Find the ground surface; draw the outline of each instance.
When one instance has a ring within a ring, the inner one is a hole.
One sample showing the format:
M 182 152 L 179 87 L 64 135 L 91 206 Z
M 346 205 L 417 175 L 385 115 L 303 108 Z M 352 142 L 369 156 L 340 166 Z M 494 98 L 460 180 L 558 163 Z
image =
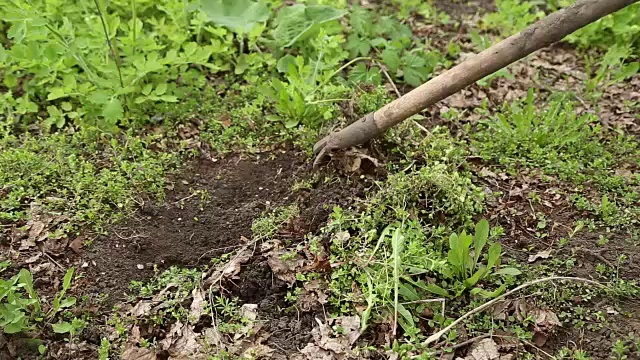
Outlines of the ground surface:
M 31 358 L 82 359 L 201 359 L 262 358 L 289 359 L 428 358 L 477 360 L 484 359 L 640 359 L 640 194 L 640 75 L 634 74 L 617 83 L 587 90 L 585 84 L 592 76 L 582 50 L 561 42 L 509 67 L 510 75 L 474 85 L 420 113 L 422 117 L 372 143 L 334 156 L 322 169 L 311 169 L 310 143 L 283 144 L 265 137 L 266 145 L 237 150 L 216 153 L 217 140 L 207 142 L 208 132 L 256 115 L 236 114 L 228 107 L 252 106 L 246 98 L 223 98 L 217 104 L 222 115 L 205 111 L 202 104 L 193 105 L 172 130 L 195 156 L 184 157 L 178 170 L 163 177 L 164 198 L 160 203 L 147 191 L 133 189 L 128 201 L 133 203 L 131 212 L 96 232 L 86 220 L 64 236 L 54 237 L 57 224 L 66 222 L 64 211 L 52 214 L 32 210 L 30 219 L 2 220 L 2 256 L 12 262 L 3 275 L 13 276 L 22 268 L 32 271 L 35 290 L 49 303 L 60 290 L 66 269 L 75 265 L 76 275 L 68 293 L 78 298 L 77 305 L 63 312 L 64 319 L 81 318 L 87 323 L 78 334 L 58 334 L 47 325 L 18 335 L 0 334 L 0 359 Z M 512 289 L 525 282 L 549 276 L 579 277 L 603 284 L 606 289 L 574 282 L 550 281 L 505 298 L 454 328 L 455 336 L 444 337 L 428 348 L 419 346 L 426 337 L 488 300 L 466 291 L 446 299 L 443 317 L 439 317 L 441 297 L 413 287 L 420 300 L 403 300 L 415 323 L 412 328 L 398 321 L 397 294 L 394 308 L 391 266 L 399 266 L 393 241 L 372 242 L 388 224 L 406 230 L 406 254 L 401 257 L 408 279 L 460 287 L 451 278 L 421 271 L 417 264 L 438 253 L 444 263 L 450 233 L 470 230 L 482 218 L 489 220 L 492 240 L 502 244 L 502 264 L 517 267 L 521 275 L 504 277 L 493 274 L 477 288 L 481 290 Z M 478 50 L 475 28 L 492 40 L 499 36 L 500 28 L 482 27 L 482 16 L 497 10 L 495 1 L 434 1 L 436 8 L 460 23 L 438 22 L 420 13 L 403 20 L 419 39 L 429 38 L 429 46 L 443 54 L 451 53 L 451 42 L 460 45 L 453 63 Z M 559 102 L 575 104 L 568 112 L 597 119 L 575 132 L 555 132 L 560 110 L 522 135 L 484 125 L 504 113 L 508 122 L 515 114 L 504 109 L 526 97 L 530 88 L 536 90 L 535 108 L 546 109 L 560 92 L 572 95 Z M 337 104 L 343 122 L 357 118 L 365 107 L 361 93 Z M 395 80 L 380 86 L 388 100 L 412 87 Z M 418 184 L 398 180 L 418 174 L 421 168 L 444 177 Z M 48 349 L 43 356 L 25 334 L 44 341 Z M 144 130 L 152 133 L 174 126 L 168 122 Z M 574 136 L 582 139 L 565 146 L 562 139 Z M 531 142 L 538 128 L 549 133 Z M 360 327 L 366 313 L 371 315 L 366 330 Z M 381 301 L 367 309 L 372 293 Z M 151 165 L 134 163 L 133 173 Z M 164 152 L 173 145 L 152 143 Z M 375 2 L 361 2 L 362 6 L 376 8 Z M 599 89 L 597 100 L 586 99 Z M 367 285 L 365 278 L 381 282 Z M 219 88 L 213 80 L 205 86 Z M 615 210 L 605 209 L 610 200 Z M 247 126 L 253 131 L 255 118 Z

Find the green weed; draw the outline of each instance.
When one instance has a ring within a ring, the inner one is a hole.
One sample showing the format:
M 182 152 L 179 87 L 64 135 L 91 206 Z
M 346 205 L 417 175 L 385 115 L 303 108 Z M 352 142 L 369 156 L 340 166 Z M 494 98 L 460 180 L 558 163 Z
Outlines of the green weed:
M 446 265 L 438 270 L 447 278 L 455 280 L 463 286 L 453 286 L 458 288 L 456 295 L 450 294 L 450 292 L 435 284 L 427 284 L 422 288 L 435 294 L 447 297 L 457 297 L 461 295 L 463 291 L 471 289 L 471 294 L 479 294 L 485 297 L 494 297 L 499 295 L 506 289 L 504 285 L 492 292 L 488 292 L 479 287 L 475 287 L 479 282 L 490 275 L 505 275 L 516 276 L 522 272 L 514 268 L 499 266 L 500 258 L 502 254 L 502 249 L 500 243 L 493 243 L 489 248 L 487 254 L 487 265 L 483 266 L 478 262 L 483 254 L 484 248 L 487 244 L 489 233 L 489 225 L 486 220 L 482 220 L 476 226 L 475 233 L 473 237 L 463 232 L 460 235 L 452 234 L 449 240 L 449 248 Z M 491 270 L 495 267 L 495 271 Z
M 591 100 L 598 100 L 602 95 L 602 90 L 612 85 L 621 83 L 637 74 L 640 70 L 640 61 L 630 62 L 632 55 L 632 46 L 629 42 L 625 44 L 615 44 L 609 47 L 607 51 L 602 57 L 598 64 L 597 70 L 593 70 L 593 64 L 595 61 L 591 58 L 587 58 L 587 67 L 586 69 L 588 77 L 585 88 L 587 94 Z
M 8 279 L 0 279 L 0 326 L 4 333 L 11 334 L 24 332 L 32 330 L 41 330 L 42 325 L 50 325 L 55 333 L 68 333 L 72 338 L 86 326 L 86 321 L 72 316 L 71 321 L 64 321 L 65 315 L 61 313 L 63 309 L 69 309 L 76 305 L 76 298 L 65 296 L 71 286 L 75 270 L 72 266 L 65 274 L 60 291 L 55 294 L 51 304 L 42 303 L 42 299 L 36 291 L 33 285 L 33 277 L 30 271 L 22 268 L 16 275 Z M 59 322 L 53 323 L 57 318 Z M 7 263 L 2 269 L 6 268 Z
M 191 298 L 192 292 L 200 283 L 202 272 L 197 269 L 186 269 L 175 267 L 171 267 L 156 276 L 147 282 L 133 281 L 130 285 L 131 290 L 137 292 L 137 297 L 144 298 L 150 298 L 154 296 L 157 301 L 162 301 L 164 305 L 155 312 L 148 314 L 149 320 L 156 324 L 163 324 L 168 321 L 172 320 L 184 321 L 188 320 L 189 309 L 186 304 L 186 300 Z M 171 287 L 171 291 L 164 291 L 167 287 Z M 161 291 L 163 296 L 158 296 Z M 209 310 L 206 305 L 204 310 Z
M 603 49 L 607 49 L 611 46 L 628 46 L 632 48 L 636 56 L 640 55 L 640 15 L 640 4 L 633 4 L 617 12 L 595 22 L 569 35 L 565 40 L 582 48 L 591 47 L 597 47 Z M 569 0 L 553 0 L 559 5 L 566 6 L 574 1 Z
M 5 333 L 9 334 L 16 333 L 29 329 L 41 310 L 39 300 L 33 286 L 33 279 L 31 274 L 27 269 L 22 269 L 18 274 L 6 280 L 0 280 L 0 325 Z
M 8 37 L 13 45 L 8 49 L 2 49 L 0 62 L 5 69 L 4 84 L 10 89 L 9 94 L 19 93 L 18 88 L 24 91 L 18 112 L 34 118 L 38 109 L 46 109 L 48 116 L 43 124 L 47 127 L 63 128 L 68 123 L 88 127 L 97 127 L 105 131 L 115 131 L 119 122 L 125 118 L 127 109 L 144 102 L 177 102 L 184 92 L 175 84 L 178 77 L 190 71 L 190 66 L 195 65 L 215 71 L 225 69 L 232 53 L 226 32 L 204 26 L 192 27 L 191 18 L 196 22 L 205 20 L 199 11 L 188 11 L 186 2 L 175 2 L 171 8 L 159 3 L 137 3 L 136 14 L 157 14 L 142 21 L 138 15 L 132 18 L 128 2 L 110 3 L 106 6 L 87 0 L 76 2 L 65 8 L 21 0 L 2 4 L 4 20 L 9 23 Z M 197 29 L 206 32 L 207 43 L 197 44 L 193 31 Z M 9 113 L 8 121 L 17 121 L 16 116 Z M 47 99 L 40 103 L 35 99 Z
M 544 13 L 538 10 L 533 2 L 517 0 L 496 0 L 496 12 L 485 15 L 482 22 L 483 26 L 489 29 L 495 29 L 499 31 L 503 37 L 508 37 L 522 30 L 530 24 L 543 17 Z
M 634 49 L 636 55 L 640 54 L 640 36 L 640 24 L 640 4 L 633 4 L 617 12 L 584 27 L 566 37 L 565 41 L 576 45 L 580 48 L 596 47 L 602 49 L 607 49 L 611 46 L 628 46 Z M 483 24 L 486 28 L 498 30 L 505 37 L 512 35 L 544 16 L 545 12 L 555 11 L 568 6 L 575 2 L 574 0 L 549 0 L 536 2 L 532 1 L 512 0 L 496 0 L 497 12 L 484 15 Z
M 538 168 L 547 174 L 557 176 L 562 180 L 578 184 L 593 183 L 602 193 L 602 200 L 599 205 L 579 194 L 573 195 L 573 200 L 579 208 L 592 211 L 612 225 L 631 224 L 637 222 L 638 209 L 634 205 L 640 195 L 634 189 L 638 180 L 633 177 L 625 177 L 615 174 L 615 169 L 638 156 L 640 149 L 631 138 L 604 131 L 595 116 L 589 114 L 577 115 L 568 94 L 551 98 L 549 103 L 543 110 L 538 110 L 535 104 L 533 92 L 530 91 L 527 99 L 504 106 L 496 119 L 482 122 L 480 129 L 473 137 L 473 145 L 485 159 L 495 161 L 514 169 L 518 167 Z
M 299 216 L 299 209 L 297 204 L 292 204 L 285 207 L 281 207 L 267 213 L 252 222 L 252 227 L 251 227 L 254 238 L 266 239 L 277 233 L 281 228 Z
M 156 141 L 152 138 L 129 137 L 122 143 L 114 139 L 103 145 L 97 145 L 81 132 L 72 135 L 56 134 L 44 138 L 28 135 L 20 139 L 11 135 L 0 140 L 0 183 L 4 184 L 6 195 L 0 198 L 0 219 L 6 221 L 27 220 L 31 215 L 27 209 L 34 205 L 42 206 L 50 212 L 67 214 L 71 222 L 61 224 L 67 233 L 82 225 L 92 227 L 98 231 L 103 231 L 103 225 L 119 218 L 135 205 L 134 193 L 146 193 L 161 198 L 164 191 L 164 176 L 177 156 L 170 154 L 158 154 L 148 149 Z M 104 159 L 102 154 L 111 154 Z

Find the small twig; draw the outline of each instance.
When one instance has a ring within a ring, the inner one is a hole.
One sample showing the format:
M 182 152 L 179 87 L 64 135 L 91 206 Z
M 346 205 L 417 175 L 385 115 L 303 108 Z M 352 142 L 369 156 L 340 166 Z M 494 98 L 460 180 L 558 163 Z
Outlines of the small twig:
M 522 342 L 527 345 L 532 347 L 538 351 L 539 352 L 545 355 L 550 359 L 555 359 L 555 357 L 534 344 L 528 341 L 523 339 L 518 339 Z
M 460 343 L 447 347 L 444 349 L 439 350 L 434 353 L 434 355 L 439 354 L 441 354 L 447 351 L 452 351 L 457 349 L 471 344 L 475 342 L 483 339 L 488 338 L 494 336 L 491 334 L 485 334 L 483 335 L 477 336 Z
M 443 298 L 436 298 L 434 299 L 417 300 L 415 301 L 406 302 L 400 303 L 403 305 L 421 303 L 440 302 L 442 302 L 446 300 Z
M 189 199 L 201 193 L 200 192 L 199 190 L 187 196 L 176 201 L 172 203 L 174 205 L 180 203 Z
M 146 238 L 150 237 L 148 235 L 136 234 L 132 235 L 128 237 L 125 237 L 121 235 L 116 231 L 114 230 L 113 232 L 116 236 L 122 240 L 128 240 L 136 238 Z
M 50 256 L 47 252 L 43 250 L 42 253 L 52 262 L 57 266 L 64 272 L 65 270 L 65 268 Z
M 117 70 L 121 87 L 124 88 L 124 84 L 118 57 L 116 56 L 116 52 L 114 47 L 110 39 L 107 28 L 102 11 L 99 5 L 98 0 L 94 0 L 102 25 L 106 40 L 108 46 L 112 54 Z M 134 29 L 136 25 L 134 21 L 133 27 L 134 25 Z
M 230 246 L 229 246 L 218 248 L 211 249 L 205 252 L 198 258 L 196 262 L 191 264 L 192 265 L 187 265 L 187 267 L 194 266 L 198 264 L 202 259 L 204 257 L 208 254 L 212 253 L 213 252 L 229 249 L 240 247 L 242 245 L 232 245 Z
M 392 86 L 398 98 L 402 97 L 402 96 L 394 82 L 386 70 L 379 62 L 375 61 L 375 63 L 381 70 L 389 82 Z
M 593 250 L 582 247 L 577 247 L 573 249 L 573 250 L 577 252 L 580 252 L 593 256 L 608 266 L 612 268 L 616 268 L 616 266 L 600 254 L 602 250 L 596 251 L 598 250 Z
M 426 133 L 430 136 L 432 135 L 430 131 L 417 122 L 418 121 L 413 120 L 413 122 L 418 128 Z
M 539 283 L 556 280 L 567 280 L 583 282 L 598 286 L 603 288 L 607 287 L 597 282 L 588 279 L 573 277 L 550 277 L 534 280 L 521 285 L 475 308 L 464 314 L 442 330 L 430 336 L 424 343 L 425 346 L 438 340 L 443 335 L 452 329 L 465 319 L 489 307 L 508 296 L 525 288 Z

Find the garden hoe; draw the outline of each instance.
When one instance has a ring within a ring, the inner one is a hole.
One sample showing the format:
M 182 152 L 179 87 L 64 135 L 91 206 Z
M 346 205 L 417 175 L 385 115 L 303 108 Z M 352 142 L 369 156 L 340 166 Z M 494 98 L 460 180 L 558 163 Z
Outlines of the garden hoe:
M 640 0 L 577 0 L 573 5 L 553 13 L 533 24 L 524 30 L 496 44 L 450 69 L 376 111 L 367 115 L 339 131 L 331 133 L 316 143 L 313 150 L 317 156 L 313 166 L 319 165 L 333 150 L 343 149 L 364 143 L 380 135 L 387 129 L 418 113 L 428 107 L 460 91 L 464 88 L 538 50 L 554 43 L 581 28 L 605 16 L 632 4 Z

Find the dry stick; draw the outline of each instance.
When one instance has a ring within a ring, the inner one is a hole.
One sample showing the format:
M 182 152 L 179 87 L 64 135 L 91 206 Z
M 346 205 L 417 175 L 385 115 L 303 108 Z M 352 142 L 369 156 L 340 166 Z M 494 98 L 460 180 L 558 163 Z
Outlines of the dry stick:
M 574 277 L 549 277 L 545 278 L 534 280 L 521 285 L 506 293 L 493 299 L 478 307 L 466 313 L 457 319 L 451 324 L 440 331 L 430 336 L 424 343 L 425 346 L 438 340 L 442 336 L 468 317 L 485 309 L 508 296 L 525 288 L 539 283 L 556 280 L 569 280 L 589 283 L 603 288 L 607 287 L 595 281 L 587 279 Z
M 367 115 L 343 129 L 326 136 L 315 144 L 313 153 L 318 154 L 314 166 L 318 165 L 332 150 L 343 149 L 364 143 L 380 135 L 387 129 L 418 113 L 427 107 L 444 99 L 481 79 L 538 50 L 559 41 L 566 36 L 587 25 L 603 17 L 640 0 L 577 0 L 573 5 L 551 14 L 518 33 L 496 44 L 452 68 L 403 96 L 389 103 L 380 109 Z

